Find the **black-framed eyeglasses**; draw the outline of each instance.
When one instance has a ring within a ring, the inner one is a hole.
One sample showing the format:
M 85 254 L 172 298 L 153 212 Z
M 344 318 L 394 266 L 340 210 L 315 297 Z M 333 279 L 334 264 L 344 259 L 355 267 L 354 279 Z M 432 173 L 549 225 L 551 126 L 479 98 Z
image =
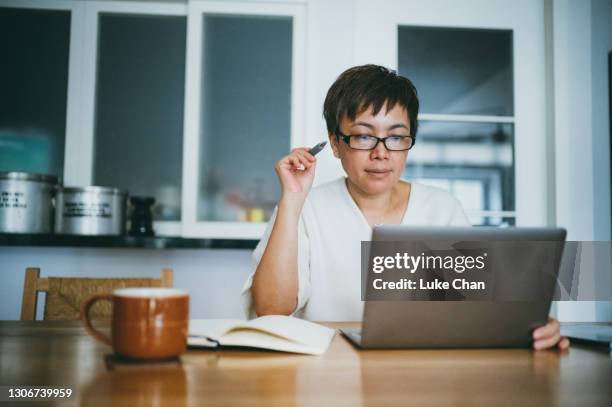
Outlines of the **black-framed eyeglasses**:
M 351 148 L 359 150 L 372 150 L 376 148 L 379 142 L 382 142 L 388 151 L 404 151 L 409 150 L 415 145 L 415 136 L 410 135 L 408 136 L 401 136 L 393 135 L 383 138 L 370 135 L 345 135 L 337 128 L 335 133 L 337 138 L 341 139 Z

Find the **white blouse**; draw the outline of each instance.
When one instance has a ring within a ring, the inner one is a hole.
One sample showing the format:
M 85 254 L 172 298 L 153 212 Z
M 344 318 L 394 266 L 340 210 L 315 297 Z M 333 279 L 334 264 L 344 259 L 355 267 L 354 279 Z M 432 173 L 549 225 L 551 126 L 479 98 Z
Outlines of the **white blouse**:
M 300 217 L 298 231 L 298 304 L 293 316 L 315 321 L 362 321 L 363 303 L 361 299 L 361 241 L 371 240 L 372 229 L 350 194 L 343 178 L 312 188 L 305 201 Z M 442 189 L 412 182 L 408 205 L 401 224 L 416 226 L 469 226 L 470 223 L 458 200 Z M 253 253 L 252 272 L 245 283 L 240 296 L 248 319 L 256 317 L 252 297 L 251 288 L 253 276 L 265 249 L 276 217 L 276 208 L 259 243 Z

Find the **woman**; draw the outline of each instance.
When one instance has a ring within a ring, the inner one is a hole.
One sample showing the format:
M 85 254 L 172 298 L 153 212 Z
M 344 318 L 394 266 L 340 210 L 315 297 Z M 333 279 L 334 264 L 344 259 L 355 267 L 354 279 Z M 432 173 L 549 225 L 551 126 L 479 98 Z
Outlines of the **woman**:
M 409 80 L 381 66 L 365 65 L 351 68 L 340 75 L 328 92 L 324 105 L 324 116 L 334 156 L 340 159 L 347 176 L 312 189 L 317 159 L 308 153 L 308 148 L 297 148 L 277 162 L 275 169 L 282 187 L 281 197 L 265 232 L 253 255 L 255 271 L 246 282 L 241 295 L 249 317 L 273 314 L 293 315 L 314 321 L 337 320 L 361 320 L 363 308 L 360 283 L 360 243 L 371 239 L 372 226 L 379 224 L 393 224 L 431 226 L 466 226 L 470 224 L 459 202 L 449 194 L 441 189 L 401 180 L 408 152 L 415 142 L 419 104 L 415 88 Z M 540 349 L 557 345 L 567 349 L 570 341 L 559 336 L 559 322 L 553 320 L 534 331 L 534 348 Z

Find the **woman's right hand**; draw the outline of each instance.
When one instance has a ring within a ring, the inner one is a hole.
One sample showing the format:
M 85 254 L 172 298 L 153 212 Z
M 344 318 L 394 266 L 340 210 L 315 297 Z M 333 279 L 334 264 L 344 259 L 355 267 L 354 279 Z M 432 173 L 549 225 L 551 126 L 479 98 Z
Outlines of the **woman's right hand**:
M 312 185 L 315 173 L 316 163 L 316 158 L 308 152 L 310 148 L 295 148 L 289 154 L 278 161 L 275 166 L 275 170 L 279 178 L 282 189 L 282 195 L 281 199 L 286 198 L 290 199 L 295 198 L 300 202 L 304 201 Z M 299 169 L 303 166 L 303 170 Z

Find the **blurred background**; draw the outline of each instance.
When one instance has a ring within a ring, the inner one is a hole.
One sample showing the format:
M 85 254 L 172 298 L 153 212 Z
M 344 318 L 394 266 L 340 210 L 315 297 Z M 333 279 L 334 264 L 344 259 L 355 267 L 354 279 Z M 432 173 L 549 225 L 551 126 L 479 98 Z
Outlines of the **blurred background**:
M 411 79 L 418 89 L 421 107 L 416 145 L 408 157 L 403 178 L 445 188 L 460 200 L 474 225 L 567 227 L 569 240 L 610 240 L 612 226 L 610 117 L 612 46 L 612 2 L 604 0 L 333 0 L 238 1 L 0 0 L 0 171 L 21 171 L 55 175 L 67 186 L 103 185 L 125 189 L 131 195 L 156 197 L 153 212 L 156 235 L 201 239 L 257 242 L 273 210 L 280 191 L 273 164 L 293 147 L 311 146 L 327 138 L 321 110 L 326 91 L 339 74 L 351 66 L 367 63 L 382 64 Z M 175 286 L 198 287 L 192 298 L 193 317 L 241 317 L 238 293 L 250 269 L 249 248 L 162 250 L 96 247 L 0 247 L 0 319 L 15 319 L 18 315 L 24 267 L 41 266 L 44 275 L 157 275 L 162 266 L 175 268 Z M 559 318 L 569 320 L 612 320 L 610 304 L 559 304 Z M 339 163 L 326 148 L 319 156 L 315 186 L 344 175 Z M 601 278 L 610 281 L 612 259 L 604 259 Z

